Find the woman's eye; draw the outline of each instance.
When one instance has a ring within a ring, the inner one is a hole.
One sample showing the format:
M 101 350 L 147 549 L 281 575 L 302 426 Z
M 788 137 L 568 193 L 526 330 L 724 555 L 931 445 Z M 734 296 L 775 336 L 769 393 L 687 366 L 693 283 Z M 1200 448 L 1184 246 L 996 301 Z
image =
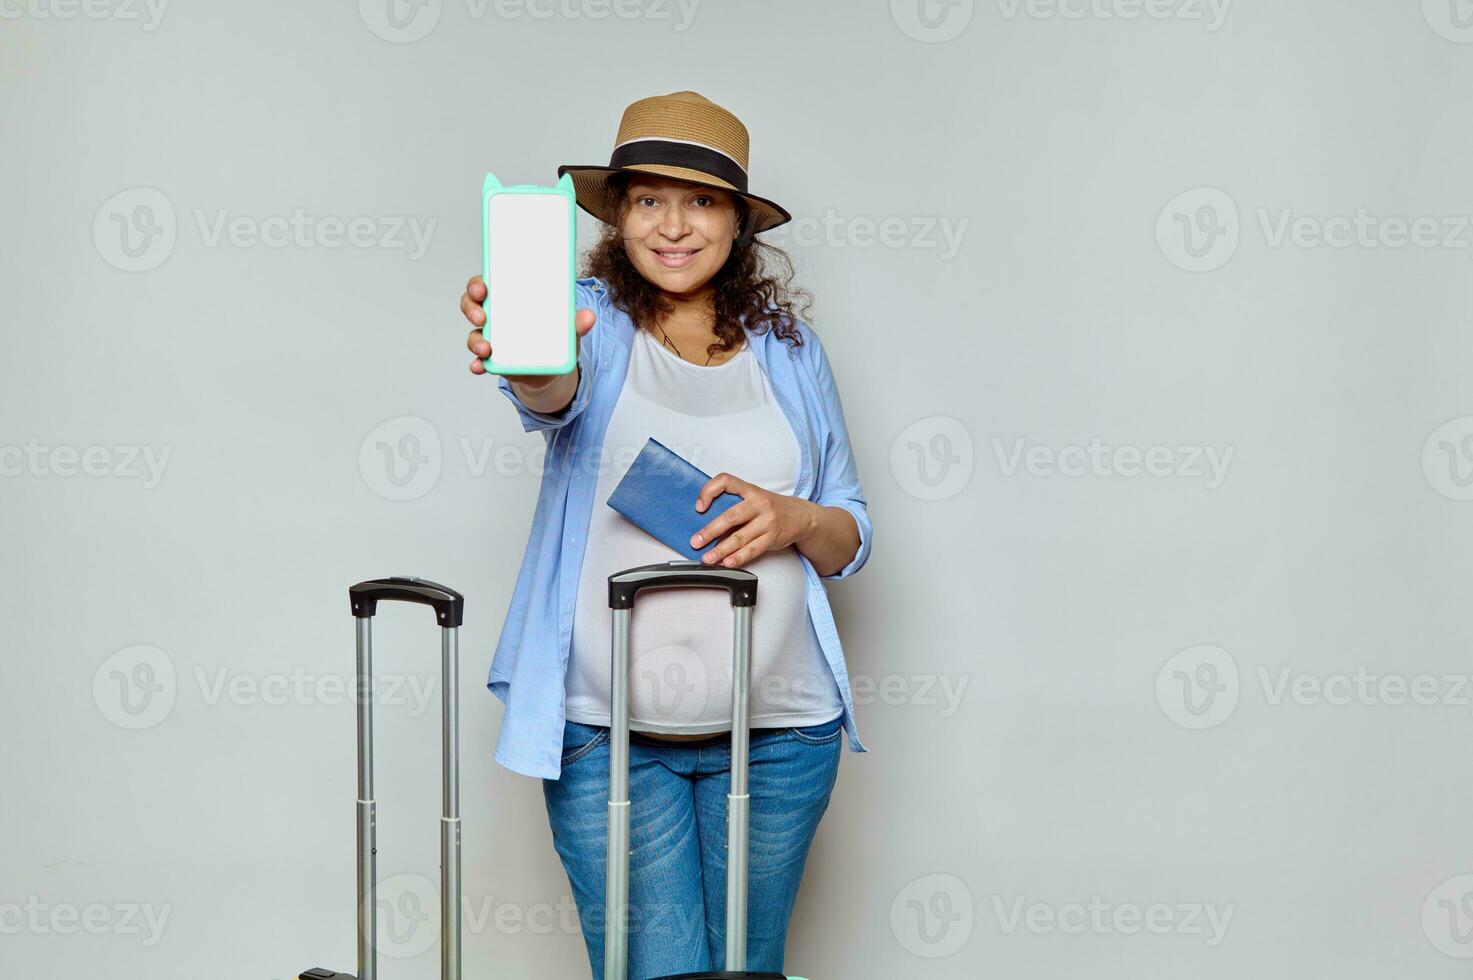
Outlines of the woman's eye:
M 639 203 L 644 206 L 648 202 L 652 202 L 655 200 L 651 197 L 647 196 L 639 199 Z
M 714 199 L 708 196 L 700 196 L 695 199 L 696 201 L 701 202 L 710 202 Z

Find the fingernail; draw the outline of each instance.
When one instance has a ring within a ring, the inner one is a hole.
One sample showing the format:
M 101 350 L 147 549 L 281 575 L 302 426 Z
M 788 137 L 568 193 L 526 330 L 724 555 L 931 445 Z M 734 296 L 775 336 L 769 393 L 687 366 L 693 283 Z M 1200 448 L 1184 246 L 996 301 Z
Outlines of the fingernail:
M 707 564 L 713 563 L 714 559 L 714 552 L 708 552 L 702 556 L 702 561 Z
M 701 543 L 703 537 L 698 533 L 692 537 L 690 544 L 694 547 L 698 547 Z

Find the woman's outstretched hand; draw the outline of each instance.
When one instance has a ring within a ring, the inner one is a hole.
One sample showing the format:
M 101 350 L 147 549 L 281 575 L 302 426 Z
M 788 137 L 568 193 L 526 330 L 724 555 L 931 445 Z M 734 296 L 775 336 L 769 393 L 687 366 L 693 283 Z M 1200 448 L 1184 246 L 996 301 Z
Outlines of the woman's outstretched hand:
M 719 537 L 720 541 L 701 557 L 704 563 L 738 567 L 749 563 L 764 553 L 779 550 L 803 541 L 818 527 L 822 508 L 813 502 L 793 496 L 774 493 L 722 471 L 711 478 L 702 488 L 695 505 L 697 512 L 704 512 L 721 493 L 729 491 L 743 498 L 741 503 L 733 505 L 702 528 L 691 540 L 691 547 L 698 548 Z
M 482 360 L 491 356 L 492 350 L 490 343 L 484 338 L 483 331 L 487 318 L 482 306 L 488 294 L 483 276 L 477 275 L 470 279 L 460 301 L 461 311 L 474 328 L 468 335 L 467 348 L 476 356 L 469 366 L 471 373 L 479 375 L 487 373 Z M 596 319 L 594 311 L 585 308 L 577 310 L 575 316 L 576 342 L 581 344 L 581 340 L 594 326 Z M 532 388 L 540 388 L 552 383 L 562 376 L 552 375 L 506 375 L 510 381 Z

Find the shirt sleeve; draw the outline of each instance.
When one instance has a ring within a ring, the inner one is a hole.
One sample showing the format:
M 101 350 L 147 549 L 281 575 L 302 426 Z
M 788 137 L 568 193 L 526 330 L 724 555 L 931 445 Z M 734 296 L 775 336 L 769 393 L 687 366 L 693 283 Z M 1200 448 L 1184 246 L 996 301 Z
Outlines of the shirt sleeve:
M 853 516 L 859 531 L 860 543 L 853 559 L 836 573 L 819 576 L 826 580 L 844 579 L 854 574 L 867 562 L 872 545 L 873 527 L 859 479 L 857 467 L 848 433 L 838 389 L 825 352 L 815 333 L 810 330 L 805 339 L 813 345 L 812 363 L 818 384 L 819 393 L 827 412 L 829 429 L 819 476 L 817 502 L 822 505 L 843 508 Z
M 506 376 L 498 376 L 498 388 L 515 406 L 525 432 L 552 430 L 563 427 L 575 419 L 588 405 L 593 387 L 600 324 L 596 321 L 592 330 L 579 341 L 577 363 L 578 382 L 574 395 L 569 405 L 556 414 L 535 411 L 526 406 L 516 394 Z M 598 317 L 605 317 L 605 310 L 597 303 L 598 297 L 591 285 L 595 280 L 581 279 L 576 281 L 575 304 L 577 309 L 593 309 Z

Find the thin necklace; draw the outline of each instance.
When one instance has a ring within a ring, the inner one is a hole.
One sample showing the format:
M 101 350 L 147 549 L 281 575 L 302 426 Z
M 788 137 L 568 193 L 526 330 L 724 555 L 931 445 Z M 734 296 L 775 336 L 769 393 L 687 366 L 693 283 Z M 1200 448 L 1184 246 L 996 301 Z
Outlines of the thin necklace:
M 675 351 L 676 355 L 682 359 L 684 359 L 680 352 L 669 338 L 662 326 L 657 323 L 657 325 L 661 331 L 666 343 Z M 710 361 L 714 354 L 708 355 L 708 359 L 704 366 L 709 366 Z

